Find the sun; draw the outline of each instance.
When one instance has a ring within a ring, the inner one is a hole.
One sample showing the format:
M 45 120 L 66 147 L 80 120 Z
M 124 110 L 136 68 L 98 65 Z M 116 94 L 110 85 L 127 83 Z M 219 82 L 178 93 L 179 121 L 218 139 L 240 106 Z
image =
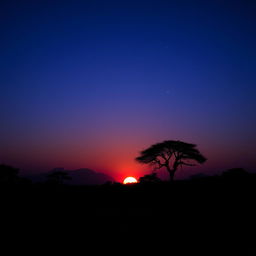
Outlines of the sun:
M 123 184 L 127 184 L 136 183 L 138 182 L 136 178 L 132 177 L 126 177 L 123 182 Z

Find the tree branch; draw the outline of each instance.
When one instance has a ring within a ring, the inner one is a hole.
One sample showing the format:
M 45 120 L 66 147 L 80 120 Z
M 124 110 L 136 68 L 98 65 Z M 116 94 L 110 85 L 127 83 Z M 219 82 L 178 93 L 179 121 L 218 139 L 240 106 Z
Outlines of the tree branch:
M 167 158 L 168 162 L 171 158 L 173 154 L 173 152 L 169 151 L 169 153 Z
M 181 162 L 178 163 L 184 165 L 189 166 L 196 166 L 196 164 L 192 164 L 186 163 L 181 161 Z
M 167 160 L 167 159 L 165 155 L 163 154 L 165 153 L 161 153 L 160 155 L 166 162 Z
M 159 159 L 155 159 L 152 163 L 155 165 L 159 165 L 155 168 L 158 169 L 159 169 L 163 167 L 164 166 L 166 165 L 162 164 L 160 160 Z

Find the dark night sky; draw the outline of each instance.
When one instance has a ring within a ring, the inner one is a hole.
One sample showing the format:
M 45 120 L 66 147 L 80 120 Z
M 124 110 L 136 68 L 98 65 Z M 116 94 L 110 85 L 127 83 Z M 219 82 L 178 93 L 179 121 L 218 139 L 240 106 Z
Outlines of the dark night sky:
M 0 69 L 1 103 L 0 113 L 1 121 L 0 132 L 1 136 L 0 161 L 31 172 L 49 170 L 55 167 L 75 168 L 86 167 L 107 173 L 119 180 L 128 175 L 138 177 L 144 174 L 147 169 L 135 163 L 134 159 L 139 151 L 152 144 L 167 139 L 177 139 L 198 144 L 198 147 L 209 160 L 204 166 L 187 169 L 179 173 L 181 177 L 206 170 L 210 173 L 233 167 L 242 167 L 252 170 L 256 167 L 255 153 L 256 149 L 256 78 L 255 74 L 256 62 L 256 1 L 140 1 L 1 1 L 0 11 L 1 27 Z

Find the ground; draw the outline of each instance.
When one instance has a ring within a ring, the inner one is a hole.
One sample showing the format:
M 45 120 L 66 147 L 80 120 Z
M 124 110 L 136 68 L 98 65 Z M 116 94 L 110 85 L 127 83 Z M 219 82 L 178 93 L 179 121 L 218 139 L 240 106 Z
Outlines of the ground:
M 140 184 L 126 186 L 118 185 L 78 187 L 68 186 L 43 186 L 33 185 L 22 187 L 10 187 L 1 189 L 2 201 L 2 218 L 3 222 L 2 231 L 4 230 L 6 242 L 10 242 L 14 249 L 16 244 L 27 245 L 27 249 L 37 244 L 37 248 L 46 248 L 51 244 L 57 246 L 60 251 L 68 247 L 74 250 L 81 247 L 86 248 L 94 243 L 98 244 L 93 250 L 104 249 L 100 246 L 103 242 L 109 244 L 107 251 L 115 248 L 118 243 L 128 250 L 137 246 L 146 253 L 156 251 L 160 255 L 165 255 L 167 251 L 172 255 L 188 255 L 194 253 L 205 255 L 248 255 L 254 250 L 255 213 L 254 206 L 255 190 L 255 180 L 237 181 L 230 181 L 216 180 L 214 181 L 203 181 L 183 182 L 144 185 Z

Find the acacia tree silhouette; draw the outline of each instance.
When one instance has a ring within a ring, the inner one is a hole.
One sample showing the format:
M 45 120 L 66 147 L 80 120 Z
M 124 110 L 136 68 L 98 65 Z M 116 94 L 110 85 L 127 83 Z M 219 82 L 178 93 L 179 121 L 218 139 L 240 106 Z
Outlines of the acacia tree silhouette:
M 186 143 L 186 142 L 171 140 L 167 140 L 169 141 L 164 141 L 160 143 L 157 143 L 144 150 L 140 152 L 140 156 L 135 159 L 140 163 L 154 165 L 155 169 L 159 169 L 165 167 L 168 172 L 170 176 L 170 181 L 173 181 L 175 174 L 179 167 L 183 165 L 190 166 L 195 166 L 195 164 L 190 162 L 191 161 L 199 163 L 204 163 L 207 159 L 200 153 L 195 144 Z

